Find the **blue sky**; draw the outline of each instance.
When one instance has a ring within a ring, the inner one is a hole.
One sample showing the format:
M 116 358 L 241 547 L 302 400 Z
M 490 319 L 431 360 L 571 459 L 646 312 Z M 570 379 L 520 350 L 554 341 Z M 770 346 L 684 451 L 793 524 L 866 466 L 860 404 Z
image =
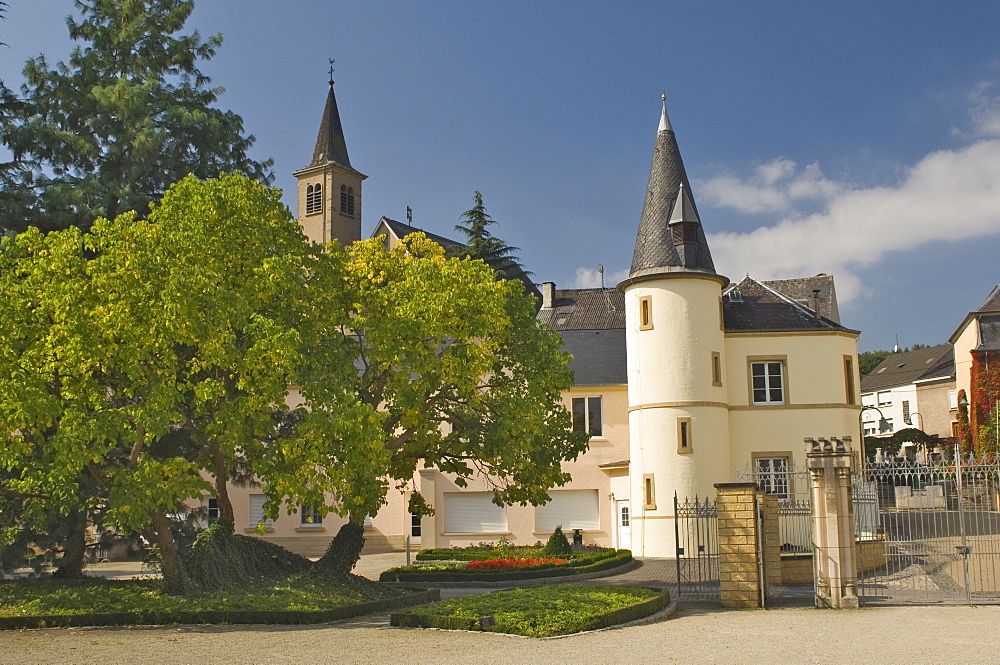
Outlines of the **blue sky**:
M 537 281 L 555 281 L 560 288 L 595 285 L 597 264 L 604 264 L 610 284 L 629 268 L 659 116 L 662 88 L 719 272 L 731 277 L 783 278 L 831 272 L 836 278 L 844 325 L 862 330 L 860 350 L 904 345 L 945 342 L 967 312 L 979 306 L 1000 277 L 1000 3 L 990 2 L 746 2 L 379 2 L 200 0 L 186 29 L 224 34 L 224 45 L 201 69 L 226 90 L 219 105 L 239 113 L 257 139 L 256 156 L 275 158 L 275 180 L 294 209 L 292 172 L 309 162 L 326 92 L 328 57 L 336 58 L 336 89 L 353 166 L 370 176 L 365 183 L 363 233 L 370 234 L 381 215 L 403 220 L 409 204 L 417 227 L 448 236 L 477 189 L 499 225 L 496 234 L 513 244 Z M 71 0 L 11 0 L 6 25 L 0 25 L 0 77 L 14 88 L 25 58 L 42 52 L 54 63 L 70 53 L 64 18 L 74 10 Z

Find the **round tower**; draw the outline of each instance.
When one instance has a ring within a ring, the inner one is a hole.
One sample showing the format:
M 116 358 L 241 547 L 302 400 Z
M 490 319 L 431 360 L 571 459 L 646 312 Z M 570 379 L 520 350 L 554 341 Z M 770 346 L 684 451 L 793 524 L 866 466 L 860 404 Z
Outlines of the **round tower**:
M 668 557 L 676 556 L 674 498 L 715 497 L 714 484 L 731 480 L 728 405 L 724 373 L 725 351 L 721 296 L 728 279 L 716 273 L 664 102 L 629 279 L 618 285 L 625 293 L 629 413 L 632 549 L 639 556 Z

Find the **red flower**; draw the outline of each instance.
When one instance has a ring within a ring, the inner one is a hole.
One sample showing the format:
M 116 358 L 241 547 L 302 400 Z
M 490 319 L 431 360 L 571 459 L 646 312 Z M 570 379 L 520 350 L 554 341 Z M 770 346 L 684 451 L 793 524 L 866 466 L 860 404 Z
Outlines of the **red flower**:
M 513 558 L 493 559 L 477 561 L 469 561 L 466 566 L 467 569 L 482 570 L 497 570 L 517 568 L 521 568 L 546 564 L 559 564 L 566 563 L 568 559 L 538 557 L 534 558 Z

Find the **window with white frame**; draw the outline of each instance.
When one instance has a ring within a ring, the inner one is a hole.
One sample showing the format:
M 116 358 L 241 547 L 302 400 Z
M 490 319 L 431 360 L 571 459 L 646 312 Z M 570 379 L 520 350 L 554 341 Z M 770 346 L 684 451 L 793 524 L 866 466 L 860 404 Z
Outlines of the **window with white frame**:
M 561 525 L 564 531 L 569 531 L 574 529 L 589 530 L 598 530 L 600 525 L 598 490 L 592 490 L 554 490 L 549 492 L 550 500 L 547 504 L 537 506 L 535 510 L 535 530 L 539 532 L 553 532 L 556 526 Z
M 765 493 L 775 495 L 781 500 L 789 500 L 790 493 L 789 457 L 757 457 L 754 461 L 756 483 L 759 490 Z
M 249 497 L 249 528 L 256 528 L 263 518 L 263 507 L 268 497 L 262 494 L 251 494 Z M 271 529 L 274 522 L 270 519 L 265 520 L 265 528 Z
M 314 506 L 302 505 L 300 508 L 300 522 L 303 527 L 322 526 L 323 520 L 323 516 Z
M 752 404 L 785 404 L 784 362 L 778 360 L 750 362 L 752 394 Z
M 411 513 L 411 520 L 410 533 L 411 537 L 421 537 L 421 516 L 415 513 Z
M 573 397 L 572 405 L 573 431 L 579 432 L 584 431 L 589 432 L 591 437 L 602 437 L 602 397 L 596 397 Z
M 445 533 L 506 533 L 508 529 L 506 509 L 493 503 L 493 492 L 448 492 L 444 494 L 445 518 Z
M 879 407 L 891 406 L 892 402 L 891 391 L 885 391 L 877 393 L 877 403 Z

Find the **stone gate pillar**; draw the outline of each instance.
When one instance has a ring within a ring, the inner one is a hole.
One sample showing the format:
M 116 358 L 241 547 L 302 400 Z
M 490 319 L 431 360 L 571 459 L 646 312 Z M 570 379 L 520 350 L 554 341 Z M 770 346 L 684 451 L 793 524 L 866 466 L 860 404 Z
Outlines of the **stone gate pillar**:
M 750 608 L 760 607 L 760 579 L 757 552 L 757 532 L 756 487 L 754 483 L 720 483 L 715 485 L 717 492 L 719 565 L 721 603 L 723 607 Z
M 826 608 L 858 608 L 857 585 L 857 553 L 851 496 L 851 466 L 850 435 L 842 438 L 806 438 L 807 462 L 810 478 L 813 509 L 813 524 L 816 606 Z

